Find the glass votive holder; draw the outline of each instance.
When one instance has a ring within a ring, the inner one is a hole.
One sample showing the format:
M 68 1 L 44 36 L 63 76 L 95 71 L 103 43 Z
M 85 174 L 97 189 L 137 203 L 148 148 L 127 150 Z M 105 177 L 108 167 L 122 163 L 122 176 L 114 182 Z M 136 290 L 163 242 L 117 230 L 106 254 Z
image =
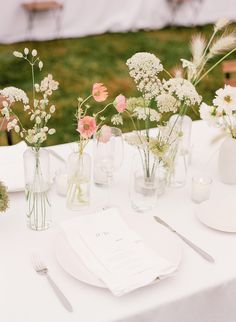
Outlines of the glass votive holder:
M 191 197 L 194 202 L 199 203 L 209 199 L 211 191 L 212 178 L 208 176 L 196 176 L 192 178 L 192 184 Z
M 64 196 L 66 196 L 67 192 L 68 182 L 68 178 L 66 168 L 62 168 L 62 169 L 57 170 L 55 174 L 55 181 L 56 191 L 59 195 Z

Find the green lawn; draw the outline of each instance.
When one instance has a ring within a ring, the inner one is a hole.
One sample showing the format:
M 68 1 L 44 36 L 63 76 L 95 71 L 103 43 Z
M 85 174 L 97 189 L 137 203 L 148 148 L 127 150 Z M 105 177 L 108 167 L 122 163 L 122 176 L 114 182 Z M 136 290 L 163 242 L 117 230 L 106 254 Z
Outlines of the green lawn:
M 107 34 L 76 39 L 59 40 L 44 42 L 32 42 L 9 45 L 0 45 L 0 88 L 7 86 L 15 86 L 21 88 L 30 94 L 31 83 L 29 66 L 21 60 L 16 58 L 12 55 L 13 50 L 21 50 L 25 47 L 37 49 L 44 64 L 44 68 L 40 75 L 37 72 L 37 78 L 40 79 L 49 73 L 53 74 L 54 78 L 59 81 L 60 85 L 59 89 L 52 98 L 56 104 L 57 110 L 51 122 L 51 126 L 56 128 L 57 133 L 47 140 L 48 145 L 63 143 L 76 140 L 77 136 L 75 129 L 75 124 L 74 115 L 76 107 L 76 100 L 78 96 L 86 96 L 90 93 L 93 82 L 103 82 L 108 88 L 111 100 L 118 94 L 123 93 L 126 97 L 138 95 L 133 80 L 129 77 L 126 65 L 126 60 L 136 52 L 141 51 L 146 51 L 154 53 L 159 57 L 166 68 L 170 69 L 178 65 L 180 58 L 190 59 L 188 44 L 192 34 L 200 31 L 207 35 L 211 34 L 212 26 L 207 26 L 195 28 L 168 28 L 156 31 L 142 31 L 134 33 L 125 33 Z M 214 95 L 214 91 L 223 84 L 223 78 L 220 67 L 218 67 L 202 82 L 198 88 L 199 93 L 204 97 L 205 101 L 210 101 Z M 130 124 L 127 122 L 123 128 L 124 132 L 129 130 Z M 2 135 L 1 144 L 6 144 Z M 196 115 L 192 113 L 192 118 L 197 119 Z M 15 143 L 19 139 L 14 136 Z

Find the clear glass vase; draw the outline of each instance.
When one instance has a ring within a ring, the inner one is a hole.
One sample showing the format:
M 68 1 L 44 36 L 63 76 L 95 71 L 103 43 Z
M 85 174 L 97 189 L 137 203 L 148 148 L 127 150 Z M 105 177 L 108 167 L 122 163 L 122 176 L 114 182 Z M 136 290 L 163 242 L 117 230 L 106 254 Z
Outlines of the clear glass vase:
M 170 152 L 169 161 L 167 169 L 167 183 L 168 187 L 175 188 L 179 188 L 183 187 L 186 183 L 188 166 L 188 161 L 187 154 L 183 153 L 181 147 L 177 142 L 176 145 L 169 150 L 171 150 Z
M 68 157 L 67 169 L 68 178 L 67 201 L 67 206 L 72 210 L 79 210 L 83 207 L 88 206 L 90 201 L 90 190 L 91 168 L 91 157 L 87 153 L 79 154 L 78 152 L 74 152 Z
M 179 188 L 184 186 L 186 182 L 188 166 L 190 161 L 191 147 L 191 135 L 192 121 L 190 117 L 186 115 L 180 115 L 174 114 L 169 120 L 168 125 L 170 133 L 171 138 L 173 143 L 169 150 L 168 159 L 168 166 L 167 183 L 169 187 Z
M 28 148 L 24 153 L 24 163 L 25 185 L 25 190 L 27 205 L 27 224 L 29 228 L 35 230 L 40 231 L 48 229 L 52 225 L 51 214 L 51 205 L 49 191 L 50 193 L 50 175 L 49 156 L 49 152 L 42 148 Z
M 144 212 L 152 209 L 156 204 L 158 197 L 165 192 L 166 180 L 166 175 L 165 168 L 149 153 L 149 165 L 143 163 L 143 159 L 138 155 L 134 156 L 131 169 L 130 182 L 129 192 L 131 204 L 134 210 L 140 212 Z

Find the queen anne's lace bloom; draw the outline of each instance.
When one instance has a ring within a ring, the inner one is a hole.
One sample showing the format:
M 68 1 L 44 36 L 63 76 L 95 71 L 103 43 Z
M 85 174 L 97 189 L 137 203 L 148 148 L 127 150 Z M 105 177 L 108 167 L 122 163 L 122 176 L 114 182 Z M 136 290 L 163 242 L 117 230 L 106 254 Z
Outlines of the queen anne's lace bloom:
M 11 104 L 18 101 L 22 101 L 25 105 L 29 103 L 29 99 L 24 91 L 18 88 L 14 87 L 7 87 L 2 90 L 0 90 L 0 95 L 4 96 Z
M 179 103 L 176 98 L 169 94 L 164 94 L 166 93 L 162 94 L 161 94 L 156 97 L 157 105 L 159 112 L 164 113 L 171 112 L 176 113 L 178 109 L 179 105 Z
M 154 54 L 143 52 L 134 54 L 130 59 L 127 60 L 130 75 L 134 80 L 137 85 L 137 89 L 144 94 L 145 99 L 150 99 L 158 95 L 159 91 L 160 93 L 161 82 L 158 77 L 158 73 L 163 70 L 163 66 L 158 58 Z
M 136 108 L 134 111 L 134 115 L 136 116 L 138 120 L 145 120 L 149 119 L 150 121 L 154 121 L 158 122 L 160 120 L 161 116 L 156 110 L 149 108 L 145 108 L 139 107 L 141 108 Z
M 197 92 L 193 84 L 189 81 L 185 79 L 181 78 L 173 78 L 164 82 L 163 87 L 164 90 L 168 93 L 172 95 L 175 95 L 178 100 L 182 102 L 188 106 L 192 106 L 196 104 L 200 104 L 202 99 L 200 95 Z
M 131 97 L 126 100 L 126 107 L 129 112 L 133 113 L 134 110 L 138 107 L 149 107 L 149 103 L 151 103 L 147 100 L 146 100 L 142 97 Z

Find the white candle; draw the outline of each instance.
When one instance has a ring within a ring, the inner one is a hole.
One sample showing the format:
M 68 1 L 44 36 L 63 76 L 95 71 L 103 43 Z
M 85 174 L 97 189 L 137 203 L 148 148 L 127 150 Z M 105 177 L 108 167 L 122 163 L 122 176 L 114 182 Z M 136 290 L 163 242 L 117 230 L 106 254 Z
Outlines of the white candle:
M 191 196 L 193 201 L 199 203 L 204 202 L 202 201 L 208 200 L 210 196 L 212 179 L 210 177 L 206 176 L 203 176 L 199 177 L 193 177 L 192 180 L 192 187 Z
M 67 173 L 63 171 L 58 171 L 55 178 L 56 190 L 59 195 L 64 196 L 67 194 L 67 193 L 68 180 Z

